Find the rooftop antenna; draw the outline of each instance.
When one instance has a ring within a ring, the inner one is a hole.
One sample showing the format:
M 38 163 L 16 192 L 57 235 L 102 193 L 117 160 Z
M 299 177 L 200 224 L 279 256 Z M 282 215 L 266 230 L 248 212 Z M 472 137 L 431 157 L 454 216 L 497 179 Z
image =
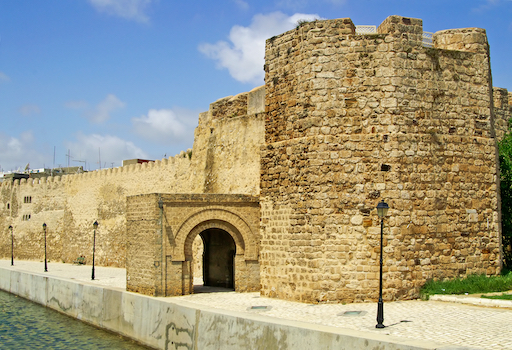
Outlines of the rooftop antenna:
M 70 149 L 68 149 L 68 154 L 66 155 L 67 159 L 67 163 L 68 163 L 67 165 L 69 169 L 70 166 L 70 160 L 71 156 L 70 153 Z
M 86 170 L 86 160 L 74 160 L 74 162 L 79 162 L 84 163 L 84 167 Z

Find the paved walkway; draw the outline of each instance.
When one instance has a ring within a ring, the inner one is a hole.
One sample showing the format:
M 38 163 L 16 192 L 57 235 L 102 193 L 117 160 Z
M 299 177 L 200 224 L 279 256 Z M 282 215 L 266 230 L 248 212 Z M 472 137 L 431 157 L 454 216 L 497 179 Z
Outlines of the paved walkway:
M 493 306 L 477 306 L 466 304 L 480 298 L 444 296 L 439 298 L 446 301 L 414 301 L 388 302 L 384 304 L 384 323 L 387 327 L 383 329 L 375 329 L 377 303 L 339 304 L 323 304 L 313 305 L 260 297 L 258 293 L 216 292 L 218 293 L 202 293 L 178 297 L 160 298 L 173 302 L 183 301 L 209 307 L 246 313 L 259 313 L 265 316 L 355 330 L 380 334 L 386 334 L 409 339 L 424 340 L 453 345 L 453 349 L 512 349 L 512 301 L 503 301 Z M 125 289 L 126 281 L 126 270 L 118 268 L 95 267 L 95 280 L 91 281 L 91 266 L 81 266 L 58 263 L 48 263 L 48 272 L 44 272 L 43 262 L 15 261 L 12 268 L 9 260 L 0 260 L 0 267 L 32 272 L 94 284 Z M 266 306 L 267 308 L 250 309 L 254 306 Z

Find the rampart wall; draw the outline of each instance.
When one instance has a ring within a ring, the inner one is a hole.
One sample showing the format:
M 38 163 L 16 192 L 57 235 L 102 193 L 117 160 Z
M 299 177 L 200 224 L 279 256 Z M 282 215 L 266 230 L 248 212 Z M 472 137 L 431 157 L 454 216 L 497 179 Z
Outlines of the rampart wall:
M 221 229 L 232 237 L 235 246 L 234 255 L 230 257 L 233 266 L 234 290 L 240 292 L 259 291 L 259 269 L 258 258 L 260 238 L 259 233 L 259 198 L 255 196 L 220 194 L 147 194 L 127 197 L 127 254 L 129 258 L 126 264 L 127 274 L 127 290 L 157 296 L 185 295 L 193 293 L 194 261 L 193 242 L 204 231 L 211 229 Z
M 510 119 L 512 115 L 512 92 L 508 92 L 506 89 L 493 87 L 493 102 L 495 118 L 495 123 L 496 137 L 498 141 L 503 139 L 504 135 L 508 132 L 510 123 Z
M 152 295 L 186 294 L 192 292 L 192 239 L 199 234 L 198 229 L 213 227 L 228 232 L 236 243 L 234 287 L 241 291 L 255 290 L 261 281 L 262 295 L 307 302 L 345 302 L 375 300 L 378 292 L 380 227 L 375 208 L 378 202 L 384 199 L 391 208 L 384 223 L 384 298 L 388 300 L 414 298 L 427 279 L 463 276 L 473 273 L 498 274 L 501 267 L 501 229 L 497 143 L 507 131 L 512 111 L 512 93 L 492 86 L 489 49 L 485 29 L 473 28 L 444 30 L 433 34 L 433 48 L 422 45 L 422 20 L 391 15 L 379 26 L 376 34 L 356 35 L 354 23 L 349 18 L 303 23 L 295 29 L 266 40 L 265 86 L 211 103 L 209 111 L 200 114 L 192 151 L 159 161 L 82 174 L 2 183 L 0 189 L 0 257 L 10 257 L 9 225 L 13 225 L 15 259 L 43 259 L 43 223 L 47 224 L 48 255 L 50 259 L 69 262 L 84 254 L 90 264 L 92 249 L 93 221 L 98 220 L 96 262 L 102 265 L 125 266 L 133 280 L 127 284 L 131 290 Z M 181 222 L 201 208 L 208 209 L 194 225 Z M 250 195 L 243 206 L 235 200 L 214 195 Z M 256 231 L 258 197 L 260 206 L 260 230 Z M 189 197 L 180 212 L 180 194 Z M 224 213 L 214 218 L 218 206 Z
M 377 34 L 356 35 L 354 25 L 349 18 L 305 23 L 290 31 L 266 41 L 266 146 L 262 152 L 261 200 L 262 238 L 260 263 L 263 295 L 308 302 L 357 301 L 376 300 L 378 295 L 380 226 L 375 207 L 383 198 L 391 208 L 384 224 L 384 296 L 386 300 L 417 297 L 419 288 L 428 279 L 462 276 L 473 273 L 497 274 L 500 269 L 500 216 L 495 118 L 508 119 L 504 114 L 498 116 L 494 114 L 489 52 L 485 30 L 476 28 L 441 31 L 434 34 L 434 48 L 422 46 L 422 20 L 391 15 L 379 26 Z M 501 135 L 505 126 L 501 123 L 499 127 Z
M 88 263 L 92 262 L 93 224 L 96 219 L 99 223 L 96 242 L 96 264 L 111 266 L 125 266 L 126 252 L 126 196 L 154 193 L 235 193 L 254 195 L 259 195 L 259 151 L 264 135 L 264 88 L 260 87 L 250 92 L 222 99 L 211 104 L 209 112 L 201 113 L 196 131 L 192 152 L 183 152 L 177 156 L 152 162 L 96 171 L 75 175 L 69 175 L 0 183 L 0 257 L 11 257 L 11 238 L 8 226 L 13 225 L 15 259 L 44 259 L 44 240 L 42 224 L 47 223 L 47 253 L 50 260 L 73 262 L 78 256 L 85 255 Z

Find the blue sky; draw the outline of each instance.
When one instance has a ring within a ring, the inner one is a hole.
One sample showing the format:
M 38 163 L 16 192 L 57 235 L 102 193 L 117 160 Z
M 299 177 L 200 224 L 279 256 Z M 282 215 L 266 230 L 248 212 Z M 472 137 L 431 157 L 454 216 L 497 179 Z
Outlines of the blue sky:
M 424 31 L 433 32 L 450 28 L 477 27 L 486 29 L 491 48 L 491 63 L 494 85 L 512 90 L 512 0 L 435 0 L 427 1 L 405 0 L 219 0 L 178 1 L 156 0 L 0 0 L 0 172 L 22 169 L 29 163 L 31 169 L 68 165 L 68 149 L 70 166 L 84 165 L 91 170 L 103 167 L 120 166 L 123 159 L 138 158 L 157 159 L 172 156 L 193 146 L 193 130 L 197 125 L 198 113 L 208 110 L 209 104 L 220 98 L 244 92 L 263 84 L 264 39 L 293 28 L 298 19 L 324 18 L 328 19 L 350 17 L 356 25 L 379 25 L 388 15 L 399 15 L 423 19 Z

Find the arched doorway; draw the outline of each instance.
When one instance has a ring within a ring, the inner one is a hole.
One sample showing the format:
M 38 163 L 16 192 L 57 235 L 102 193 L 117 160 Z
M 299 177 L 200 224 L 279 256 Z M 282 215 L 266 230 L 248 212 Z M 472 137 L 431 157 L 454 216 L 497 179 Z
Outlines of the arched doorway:
M 234 290 L 234 271 L 236 248 L 235 242 L 229 233 L 219 228 L 210 228 L 203 231 L 199 234 L 203 242 L 202 268 L 203 276 L 203 282 L 204 286 L 229 288 Z
M 220 289 L 224 291 L 248 292 L 260 290 L 259 241 L 259 214 L 260 210 L 258 198 L 244 195 L 210 194 L 147 194 L 127 197 L 131 215 L 127 215 L 127 290 L 155 296 L 175 296 L 196 293 L 195 277 L 201 276 L 209 290 Z M 204 278 L 202 268 L 193 263 L 204 260 Z M 148 208 L 148 211 L 140 211 L 141 207 Z M 206 248 L 205 256 L 200 252 Z

